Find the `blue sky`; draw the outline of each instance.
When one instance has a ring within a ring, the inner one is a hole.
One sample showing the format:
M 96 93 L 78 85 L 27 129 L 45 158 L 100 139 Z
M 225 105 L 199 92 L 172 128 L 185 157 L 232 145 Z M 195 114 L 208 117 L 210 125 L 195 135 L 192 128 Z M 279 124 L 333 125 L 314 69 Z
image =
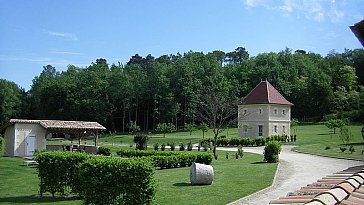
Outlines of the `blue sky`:
M 294 50 L 301 49 L 325 55 L 334 48 L 337 52 L 343 52 L 345 48 L 353 49 L 362 47 L 348 27 L 364 18 L 364 0 L 219 0 L 186 0 L 182 1 L 154 0 L 145 1 L 135 0 L 76 0 L 0 0 L 0 77 L 15 82 L 28 91 L 35 76 L 39 75 L 45 65 L 51 64 L 59 71 L 66 70 L 69 64 L 82 67 L 89 65 L 98 58 L 105 58 L 110 63 L 126 63 L 132 55 L 137 54 L 144 56 L 151 54 L 156 57 L 166 54 L 184 53 L 190 50 L 201 51 L 205 53 L 215 50 L 229 52 L 240 46 L 245 47 L 251 56 L 270 51 L 278 52 L 288 47 Z

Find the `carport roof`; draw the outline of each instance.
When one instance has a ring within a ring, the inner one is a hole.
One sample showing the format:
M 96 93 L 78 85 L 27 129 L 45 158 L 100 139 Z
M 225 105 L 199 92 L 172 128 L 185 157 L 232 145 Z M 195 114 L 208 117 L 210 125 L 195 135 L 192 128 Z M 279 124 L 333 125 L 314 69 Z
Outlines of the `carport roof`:
M 10 124 L 21 123 L 35 124 L 39 124 L 45 128 L 45 129 L 52 130 L 72 130 L 83 131 L 85 130 L 102 131 L 107 129 L 100 124 L 96 122 L 82 121 L 71 121 L 51 120 L 37 120 L 17 119 L 11 119 L 9 122 Z

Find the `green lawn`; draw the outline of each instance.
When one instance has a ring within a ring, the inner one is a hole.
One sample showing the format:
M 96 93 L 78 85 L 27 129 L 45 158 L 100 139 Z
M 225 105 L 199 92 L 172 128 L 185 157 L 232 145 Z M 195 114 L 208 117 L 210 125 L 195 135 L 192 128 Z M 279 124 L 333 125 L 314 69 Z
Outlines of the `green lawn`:
M 360 160 L 364 160 L 364 154 L 361 152 L 364 152 L 364 140 L 361 135 L 361 130 L 362 126 L 349 126 L 349 130 L 350 130 L 353 136 L 349 144 L 343 144 L 339 137 L 339 129 L 336 130 L 336 134 L 331 134 L 330 130 L 326 126 L 322 125 L 309 125 L 305 126 L 297 126 L 297 141 L 293 145 L 299 146 L 295 149 L 298 151 L 329 156 L 348 158 L 356 159 Z M 350 153 L 348 150 L 352 144 L 356 152 Z M 340 151 L 340 147 L 345 147 L 348 149 L 344 152 Z M 327 149 L 327 147 L 331 149 Z
M 343 144 L 339 137 L 339 129 L 336 130 L 336 134 L 331 134 L 329 129 L 323 125 L 306 125 L 302 126 L 293 127 L 297 134 L 297 141 L 293 143 L 286 143 L 289 144 L 298 146 L 297 151 L 336 157 L 350 158 L 364 160 L 364 154 L 361 153 L 364 149 L 364 141 L 361 135 L 361 130 L 362 126 L 354 125 L 356 126 L 348 126 L 353 136 L 351 142 L 347 145 Z M 202 131 L 198 130 L 194 130 L 190 136 L 188 132 L 181 132 L 167 133 L 165 139 L 162 134 L 149 134 L 150 139 L 148 145 L 152 147 L 156 142 L 160 145 L 163 143 L 168 144 L 166 143 L 174 142 L 177 147 L 181 143 L 187 144 L 190 140 L 194 143 L 198 143 L 199 140 L 202 139 Z M 99 144 L 101 146 L 110 146 L 114 154 L 118 149 L 127 148 L 132 144 L 134 149 L 133 135 L 104 135 L 100 137 Z M 230 128 L 228 129 L 224 129 L 220 136 L 224 135 L 228 137 L 238 137 L 237 128 Z M 57 144 L 62 143 L 67 144 L 71 144 L 71 141 L 48 141 L 49 144 Z M 210 138 L 214 136 L 210 129 L 205 135 L 206 138 Z M 93 140 L 83 140 L 81 144 L 93 144 Z M 356 151 L 352 153 L 348 151 L 351 144 Z M 340 147 L 346 147 L 347 149 L 343 154 L 340 150 Z M 72 142 L 77 144 L 77 141 Z M 327 147 L 331 149 L 324 149 Z
M 274 176 L 277 164 L 262 163 L 263 157 L 260 155 L 246 153 L 242 159 L 235 160 L 235 152 L 230 153 L 230 158 L 225 160 L 225 152 L 219 152 L 219 160 L 214 160 L 212 165 L 214 169 L 215 177 L 212 185 L 206 186 L 191 186 L 188 184 L 189 180 L 189 168 L 182 168 L 159 170 L 156 171 L 156 177 L 158 185 L 158 190 L 156 196 L 156 204 L 225 204 L 260 190 L 271 185 Z M 23 158 L 5 157 L 0 157 L 0 204 L 29 204 L 33 203 L 54 204 L 81 204 L 80 200 L 61 198 L 54 200 L 48 197 L 44 199 L 38 197 L 38 180 L 35 167 L 29 166 L 22 166 Z

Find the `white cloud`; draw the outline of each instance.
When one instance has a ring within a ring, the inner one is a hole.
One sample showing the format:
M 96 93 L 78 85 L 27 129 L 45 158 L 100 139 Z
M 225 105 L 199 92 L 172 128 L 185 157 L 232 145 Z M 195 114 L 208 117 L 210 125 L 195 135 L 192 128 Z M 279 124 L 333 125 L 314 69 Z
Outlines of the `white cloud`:
M 66 66 L 70 64 L 72 64 L 73 63 L 67 60 L 59 59 L 58 59 L 47 57 L 38 57 L 20 56 L 10 56 L 0 55 L 0 61 L 17 61 L 35 63 L 41 65 L 47 65 L 49 64 L 55 66 Z
M 245 6 L 248 7 L 258 7 L 256 6 L 264 5 L 264 0 L 245 0 L 243 1 Z
M 77 52 L 63 51 L 51 51 L 51 53 L 55 54 L 59 54 L 74 55 L 80 55 L 82 54 Z
M 244 6 L 247 8 L 262 7 L 266 9 L 273 10 L 277 11 L 281 13 L 289 16 L 293 15 L 297 17 L 303 16 L 308 19 L 319 22 L 322 22 L 326 20 L 330 20 L 332 22 L 337 22 L 341 20 L 346 15 L 343 10 L 346 5 L 346 1 L 340 1 L 339 3 L 334 0 L 328 1 L 330 0 L 300 0 L 302 1 L 294 0 L 244 0 Z
M 76 35 L 71 33 L 66 33 L 60 32 L 48 31 L 47 33 L 52 36 L 60 37 L 63 38 L 71 40 L 77 41 L 78 39 Z

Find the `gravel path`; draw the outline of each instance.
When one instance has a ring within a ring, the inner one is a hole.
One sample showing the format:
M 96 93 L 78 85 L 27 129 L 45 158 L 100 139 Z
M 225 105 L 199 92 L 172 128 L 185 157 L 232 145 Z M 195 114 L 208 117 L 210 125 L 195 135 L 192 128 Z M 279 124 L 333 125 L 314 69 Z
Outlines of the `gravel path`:
M 339 159 L 318 156 L 299 153 L 291 151 L 294 146 L 282 146 L 282 151 L 280 155 L 280 162 L 275 179 L 271 187 L 248 196 L 231 203 L 231 205 L 239 205 L 243 204 L 250 205 L 258 205 L 269 204 L 270 201 L 286 195 L 290 192 L 297 190 L 301 187 L 314 182 L 323 177 L 353 166 L 363 165 L 364 163 L 359 161 Z M 242 148 L 245 152 L 249 152 L 261 154 L 263 153 L 263 147 Z M 237 151 L 237 148 L 218 148 L 218 150 L 233 151 Z

